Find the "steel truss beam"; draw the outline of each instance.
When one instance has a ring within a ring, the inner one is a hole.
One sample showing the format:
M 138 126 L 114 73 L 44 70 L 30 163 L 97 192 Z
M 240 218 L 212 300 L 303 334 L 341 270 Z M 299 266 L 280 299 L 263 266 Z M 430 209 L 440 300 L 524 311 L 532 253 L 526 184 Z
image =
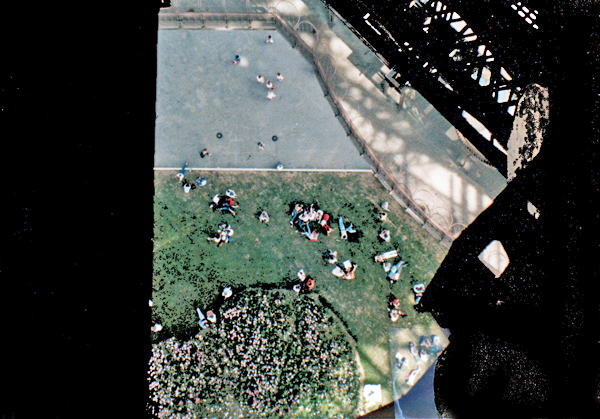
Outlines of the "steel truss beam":
M 506 150 L 517 103 L 525 86 L 533 81 L 539 81 L 538 73 L 524 71 L 525 66 L 516 65 L 514 60 L 520 53 L 512 50 L 539 44 L 540 34 L 544 27 L 538 10 L 521 3 L 497 5 L 469 0 L 414 0 L 401 3 L 381 1 L 374 4 L 345 0 L 323 0 L 345 18 L 361 35 L 374 50 L 387 61 L 388 66 L 397 72 L 396 79 L 400 85 L 408 83 L 415 87 L 439 112 L 463 133 L 483 155 L 506 177 L 506 156 L 501 148 Z M 507 45 L 493 31 L 508 31 L 517 33 L 521 43 Z M 464 110 L 487 128 L 488 132 L 479 132 L 464 118 Z M 530 48 L 529 53 L 535 61 L 541 61 L 542 52 Z

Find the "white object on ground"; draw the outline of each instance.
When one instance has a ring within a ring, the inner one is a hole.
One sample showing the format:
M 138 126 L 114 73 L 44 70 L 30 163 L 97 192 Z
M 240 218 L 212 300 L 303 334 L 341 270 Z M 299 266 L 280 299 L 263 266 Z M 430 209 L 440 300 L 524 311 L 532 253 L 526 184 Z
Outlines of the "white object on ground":
M 222 294 L 225 298 L 229 298 L 232 294 L 232 291 L 230 287 L 226 287 L 223 292 Z
M 363 394 L 367 403 L 378 403 L 382 401 L 381 384 L 366 384 L 364 387 Z
M 417 369 L 412 370 L 409 374 L 405 383 L 411 386 L 414 385 L 418 372 L 419 374 L 420 368 L 420 367 L 415 368 Z
M 338 266 L 337 266 L 333 269 L 332 274 L 337 277 L 341 277 L 345 275 L 345 272 Z
M 376 262 L 382 262 L 387 259 L 397 257 L 398 255 L 398 251 L 397 250 L 393 250 L 377 255 L 374 257 Z

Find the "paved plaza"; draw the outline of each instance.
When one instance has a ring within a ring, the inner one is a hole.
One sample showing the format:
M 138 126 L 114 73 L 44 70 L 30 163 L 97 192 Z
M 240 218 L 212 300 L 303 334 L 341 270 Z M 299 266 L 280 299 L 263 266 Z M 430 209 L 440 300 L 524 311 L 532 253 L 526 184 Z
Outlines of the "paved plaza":
M 316 77 L 314 67 L 276 31 L 165 30 L 160 33 L 158 45 L 158 72 L 156 136 L 156 167 L 179 167 L 185 160 L 193 168 L 274 169 L 279 161 L 288 169 L 369 169 L 368 163 L 363 159 L 334 115 L 334 111 L 325 97 Z M 275 96 L 271 101 L 267 97 L 268 90 L 265 85 L 267 80 L 273 83 Z M 200 158 L 199 152 L 206 147 L 211 155 Z M 231 65 L 236 54 L 242 59 L 239 65 Z M 256 75 L 262 75 L 266 81 L 262 85 L 257 82 Z M 267 35 L 271 35 L 275 43 L 266 44 Z M 258 151 L 258 142 L 265 143 L 264 151 Z M 279 82 L 275 76 L 279 72 L 286 78 Z
M 321 88 L 314 68 L 277 31 L 257 30 L 202 30 L 171 29 L 159 31 L 157 97 L 156 152 L 155 164 L 157 168 L 178 167 L 186 160 L 193 168 L 273 168 L 280 160 L 285 168 L 308 169 L 366 169 L 370 167 L 347 136 Z M 419 204 L 424 206 L 441 227 L 448 228 L 454 224 L 468 225 L 487 207 L 506 185 L 506 179 L 494 169 L 469 156 L 456 131 L 418 92 L 408 96 L 403 107 L 399 107 L 396 92 L 381 85 L 381 73 L 388 72 L 375 54 L 338 18 L 331 15 L 320 0 L 248 2 L 239 0 L 217 1 L 178 0 L 161 13 L 188 12 L 229 12 L 264 11 L 275 8 L 291 22 L 308 21 L 317 29 L 319 41 L 314 50 L 335 73 L 329 80 L 346 111 L 376 156 Z M 254 81 L 257 73 L 273 80 L 276 71 L 287 77 L 284 82 L 274 82 L 276 96 L 271 102 L 266 98 L 267 89 Z M 212 155 L 202 160 L 198 154 L 205 146 Z M 239 66 L 230 65 L 236 53 L 243 59 Z M 264 41 L 270 33 L 276 42 L 268 46 Z M 257 145 L 260 140 L 266 144 L 265 151 L 259 153 Z M 218 131 L 224 136 L 220 139 L 216 137 Z M 275 134 L 278 142 L 270 140 Z

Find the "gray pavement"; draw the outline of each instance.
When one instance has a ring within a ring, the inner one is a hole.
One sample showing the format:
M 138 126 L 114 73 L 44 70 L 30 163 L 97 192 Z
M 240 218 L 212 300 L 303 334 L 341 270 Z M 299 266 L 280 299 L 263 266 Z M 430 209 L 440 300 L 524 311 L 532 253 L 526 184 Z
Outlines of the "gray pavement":
M 368 163 L 363 159 L 334 115 L 334 111 L 326 99 L 315 75 L 314 67 L 295 50 L 288 43 L 277 31 L 164 30 L 160 32 L 158 43 L 158 61 L 156 140 L 155 167 L 179 167 L 184 160 L 193 168 L 274 168 L 280 161 L 286 168 L 309 169 L 369 169 Z M 255 80 L 259 74 L 274 84 L 276 97 L 271 100 L 267 99 L 268 88 Z M 201 159 L 198 152 L 206 147 L 210 156 Z M 241 64 L 233 66 L 232 60 L 236 54 L 240 55 Z M 285 81 L 276 80 L 277 71 L 284 75 Z M 272 35 L 274 44 L 265 43 L 268 34 Z M 258 142 L 266 144 L 264 151 L 258 151 Z
M 368 168 L 336 119 L 320 88 L 311 65 L 274 32 L 275 44 L 265 45 L 266 31 L 161 30 L 159 34 L 157 97 L 156 166 L 178 167 L 185 159 L 194 167 L 226 167 L 230 168 L 271 167 L 281 160 L 287 168 Z M 495 170 L 470 157 L 452 126 L 417 92 L 399 109 L 394 92 L 389 89 L 382 91 L 380 73 L 387 71 L 377 57 L 337 17 L 328 25 L 328 10 L 320 0 L 286 1 L 249 2 L 252 10 L 275 7 L 295 22 L 298 18 L 312 23 L 318 30 L 319 42 L 315 49 L 335 72 L 330 81 L 345 109 L 378 158 L 419 203 L 427 208 L 435 221 L 443 227 L 458 223 L 467 225 L 486 208 L 506 185 L 506 180 Z M 184 11 L 247 11 L 247 2 L 240 0 L 213 1 L 178 0 L 165 12 Z M 272 73 L 281 71 L 288 78 L 274 90 L 278 96 L 272 101 L 266 100 L 266 89 L 253 80 L 258 72 Z M 208 147 L 212 155 L 205 159 L 196 158 L 203 147 Z M 242 56 L 242 65 L 233 67 L 231 61 L 237 52 Z M 255 145 L 262 140 L 268 148 L 260 156 Z M 269 139 L 275 134 L 282 139 L 274 143 Z M 216 132 L 222 132 L 224 137 L 217 142 Z

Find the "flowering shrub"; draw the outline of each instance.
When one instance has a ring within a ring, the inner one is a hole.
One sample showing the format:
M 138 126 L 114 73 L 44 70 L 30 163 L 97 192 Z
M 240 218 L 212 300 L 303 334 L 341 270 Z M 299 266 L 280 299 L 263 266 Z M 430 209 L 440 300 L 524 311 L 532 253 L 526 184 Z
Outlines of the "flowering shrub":
M 359 381 L 351 348 L 341 328 L 322 305 L 308 296 L 275 291 L 249 290 L 244 294 L 225 301 L 219 311 L 218 322 L 188 341 L 181 342 L 173 338 L 153 345 L 149 376 L 154 415 L 182 418 L 231 416 L 235 413 L 253 417 L 325 416 L 356 417 Z

